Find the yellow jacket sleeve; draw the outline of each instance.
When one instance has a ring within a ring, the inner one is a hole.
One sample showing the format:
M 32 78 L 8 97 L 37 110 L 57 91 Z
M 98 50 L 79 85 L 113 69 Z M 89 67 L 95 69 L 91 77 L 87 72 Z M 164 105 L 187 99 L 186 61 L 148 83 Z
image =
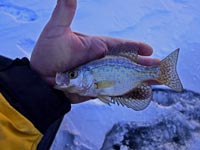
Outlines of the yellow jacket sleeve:
M 42 134 L 34 127 L 32 123 L 23 116 L 11 106 L 9 104 L 5 99 L 1 93 L 0 94 L 0 149 L 3 150 L 36 150 L 37 148 L 37 146 L 40 141 L 42 137 Z

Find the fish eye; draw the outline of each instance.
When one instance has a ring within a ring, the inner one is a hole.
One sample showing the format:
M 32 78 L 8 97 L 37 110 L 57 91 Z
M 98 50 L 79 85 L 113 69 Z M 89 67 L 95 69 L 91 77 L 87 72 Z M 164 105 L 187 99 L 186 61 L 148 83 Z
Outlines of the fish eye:
M 68 73 L 68 77 L 71 79 L 73 79 L 77 77 L 78 76 L 78 72 L 76 71 L 72 71 Z

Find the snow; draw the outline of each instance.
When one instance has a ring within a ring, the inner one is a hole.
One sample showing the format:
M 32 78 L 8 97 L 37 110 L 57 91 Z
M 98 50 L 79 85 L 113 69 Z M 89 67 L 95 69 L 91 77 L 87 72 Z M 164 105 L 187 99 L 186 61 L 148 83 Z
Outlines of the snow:
M 58 149 L 63 149 L 63 144 L 61 139 L 60 141 L 59 134 L 61 133 L 65 133 L 69 130 L 67 129 L 73 129 L 69 132 L 75 132 L 74 136 L 75 134 L 77 139 L 73 140 L 79 143 L 87 143 L 87 147 L 88 146 L 92 148 L 86 150 L 96 150 L 100 148 L 102 146 L 105 136 L 109 129 L 111 129 L 113 125 L 117 122 L 126 121 L 132 121 L 134 120 L 138 122 L 147 122 L 155 119 L 159 116 L 165 114 L 165 110 L 163 111 L 155 110 L 158 112 L 157 113 L 154 111 L 156 106 L 151 105 L 146 109 L 144 111 L 136 112 L 130 109 L 121 107 L 116 105 L 109 106 L 95 100 L 93 103 L 93 101 L 74 106 L 70 113 L 66 115 L 60 128 L 60 133 L 59 131 L 56 141 L 58 147 L 59 145 Z M 80 149 L 79 145 L 75 144 L 72 145 L 78 149 L 76 150 Z M 148 116 L 147 116 L 143 114 L 148 114 Z M 69 126 L 66 129 L 65 126 Z M 79 115 L 82 114 L 81 116 Z
M 180 52 L 177 69 L 182 82 L 185 89 L 193 90 L 200 93 L 200 60 L 200 27 L 200 10 L 199 12 L 200 1 L 190 0 L 167 0 L 163 1 L 147 0 L 128 0 L 124 1 L 118 0 L 78 0 L 78 8 L 71 28 L 76 31 L 94 35 L 112 36 L 116 37 L 148 42 L 154 49 L 153 57 L 164 58 L 171 52 L 177 48 L 180 48 Z M 51 149 L 58 149 L 73 145 L 72 149 L 99 149 L 102 145 L 106 134 L 116 122 L 127 121 L 146 122 L 151 121 L 166 113 L 166 108 L 159 107 L 155 104 L 151 104 L 145 111 L 136 112 L 129 109 L 113 105 L 111 107 L 101 103 L 97 100 L 73 106 L 71 112 L 66 115 L 60 128 L 54 143 Z M 37 0 L 28 1 L 20 0 L 0 0 L 0 41 L 1 45 L 0 50 L 0 55 L 5 55 L 12 58 L 19 57 L 29 57 L 39 35 L 49 18 L 56 3 L 56 0 L 52 1 L 46 0 L 41 1 Z M 72 142 L 68 146 L 67 142 Z

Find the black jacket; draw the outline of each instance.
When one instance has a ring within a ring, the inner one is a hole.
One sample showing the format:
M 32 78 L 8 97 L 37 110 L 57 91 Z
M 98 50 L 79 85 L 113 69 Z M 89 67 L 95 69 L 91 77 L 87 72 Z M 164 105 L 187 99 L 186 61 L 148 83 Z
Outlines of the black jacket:
M 44 81 L 40 77 L 37 73 L 30 68 L 29 61 L 27 58 L 18 59 L 12 60 L 6 57 L 0 56 L 0 92 L 14 109 L 15 109 L 19 112 L 30 121 L 31 121 L 35 128 L 36 128 L 44 135 L 37 147 L 38 150 L 45 150 L 49 149 L 56 134 L 59 126 L 62 120 L 64 115 L 70 110 L 71 106 L 69 101 L 62 92 L 56 90 L 51 87 Z

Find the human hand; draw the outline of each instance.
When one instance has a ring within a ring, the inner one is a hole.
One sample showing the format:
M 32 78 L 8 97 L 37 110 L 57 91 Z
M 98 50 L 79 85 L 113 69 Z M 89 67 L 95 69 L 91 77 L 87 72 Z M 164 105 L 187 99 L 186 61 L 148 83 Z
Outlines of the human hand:
M 70 26 L 74 16 L 76 8 L 77 2 L 76 0 L 58 0 L 56 7 L 49 21 L 43 30 L 36 44 L 32 53 L 30 63 L 32 68 L 40 74 L 42 78 L 46 81 L 51 85 L 55 85 L 55 76 L 57 72 L 63 72 L 78 66 L 89 61 L 103 57 L 108 50 L 117 45 L 122 44 L 129 45 L 129 49 L 131 47 L 138 50 L 139 57 L 138 58 L 138 63 L 144 65 L 153 65 L 159 62 L 157 59 L 147 58 L 142 56 L 148 56 L 152 54 L 153 50 L 150 46 L 142 42 L 138 42 L 134 41 L 115 38 L 110 37 L 94 36 L 87 35 L 75 32 L 72 31 Z M 85 97 L 81 97 L 77 95 L 71 94 L 67 94 L 72 103 L 80 103 L 91 98 Z

